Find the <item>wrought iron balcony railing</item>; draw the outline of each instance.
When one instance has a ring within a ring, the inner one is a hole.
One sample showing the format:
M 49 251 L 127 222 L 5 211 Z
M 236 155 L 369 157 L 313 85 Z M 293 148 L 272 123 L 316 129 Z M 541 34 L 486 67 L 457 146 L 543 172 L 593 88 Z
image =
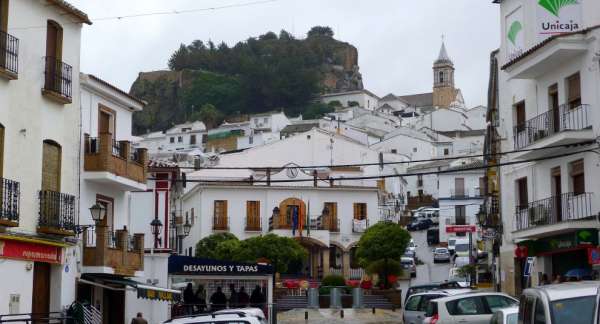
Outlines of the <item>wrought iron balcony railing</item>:
M 18 226 L 19 222 L 19 206 L 20 190 L 20 186 L 18 182 L 2 178 L 0 178 L 0 225 L 13 227 Z
M 76 208 L 76 198 L 72 195 L 46 190 L 39 191 L 39 212 L 38 231 L 64 235 L 73 234 L 76 226 L 77 225 L 75 212 Z
M 4 70 L 15 76 L 18 74 L 18 59 L 19 43 L 19 39 L 5 32 L 0 30 L 0 69 Z
M 54 57 L 45 57 L 45 79 L 44 90 L 52 92 L 69 100 L 72 98 L 72 78 L 73 68 L 69 65 Z
M 524 148 L 536 142 L 561 132 L 572 130 L 582 130 L 591 127 L 591 122 L 588 116 L 589 105 L 583 104 L 578 105 L 564 104 L 555 109 L 552 109 L 529 120 L 522 124 L 516 125 L 513 130 L 514 138 L 514 148 L 519 149 Z
M 558 224 L 562 222 L 585 219 L 593 217 L 592 206 L 592 193 L 586 193 L 576 194 L 571 192 L 532 202 L 526 205 L 516 207 L 515 231 L 529 229 L 538 226 Z

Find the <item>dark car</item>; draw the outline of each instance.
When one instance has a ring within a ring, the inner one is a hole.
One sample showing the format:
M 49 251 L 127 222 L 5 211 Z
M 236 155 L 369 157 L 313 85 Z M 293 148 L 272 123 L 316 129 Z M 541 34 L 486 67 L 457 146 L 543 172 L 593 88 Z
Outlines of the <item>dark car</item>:
M 429 229 L 433 224 L 432 220 L 428 219 L 421 219 L 419 220 L 413 221 L 413 222 L 407 225 L 407 230 L 412 231 L 416 231 Z
M 432 229 L 428 229 L 427 232 L 427 242 L 429 246 L 439 244 L 439 230 L 438 228 L 434 228 Z
M 409 287 L 406 294 L 405 301 L 412 295 L 417 293 L 430 291 L 434 290 L 453 289 L 459 289 L 464 288 L 456 281 L 451 280 L 437 283 L 430 283 L 421 285 L 417 285 Z

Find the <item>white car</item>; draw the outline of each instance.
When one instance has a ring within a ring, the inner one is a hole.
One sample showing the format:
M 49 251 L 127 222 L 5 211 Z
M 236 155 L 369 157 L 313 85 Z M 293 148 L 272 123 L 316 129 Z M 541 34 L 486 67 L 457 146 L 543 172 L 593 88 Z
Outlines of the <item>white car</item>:
M 445 297 L 429 301 L 426 317 L 423 321 L 424 324 L 439 324 L 462 323 L 489 324 L 495 311 L 505 308 L 518 306 L 519 301 L 505 294 L 489 292 L 484 292 L 480 293 L 475 293 Z
M 455 252 L 456 237 L 449 237 L 448 240 L 448 248 L 449 252 L 453 255 Z
M 441 262 L 450 262 L 451 258 L 450 253 L 447 248 L 435 248 L 433 251 L 433 259 L 434 263 Z
M 454 262 L 454 267 L 459 268 L 460 268 L 466 265 L 470 264 L 470 258 L 467 256 L 456 256 Z
M 416 248 L 418 247 L 415 243 L 413 239 L 411 239 L 408 245 L 407 250 L 407 251 L 416 252 Z
M 423 319 L 424 319 L 429 301 L 438 298 L 460 294 L 464 294 L 473 291 L 469 289 L 449 289 L 447 290 L 439 290 L 420 293 L 411 295 L 407 299 L 404 307 L 403 316 L 403 324 L 421 324 Z
M 230 309 L 214 312 L 210 314 L 205 314 L 194 316 L 189 316 L 172 319 L 162 323 L 177 324 L 205 324 L 203 323 L 217 324 L 221 323 L 226 324 L 234 323 L 253 324 L 267 324 L 268 322 L 265 317 L 263 311 L 257 308 L 248 308 L 244 309 Z
M 449 281 L 454 281 L 458 283 L 461 287 L 470 287 L 469 283 L 468 278 L 464 277 L 460 275 L 458 270 L 459 268 L 454 267 L 449 270 Z
M 501 309 L 496 311 L 492 317 L 490 324 L 518 324 L 518 316 L 519 308 L 517 307 L 509 307 L 511 308 L 507 308 Z
M 537 287 L 524 290 L 521 299 L 519 310 L 520 323 L 526 324 L 543 323 L 551 324 L 564 323 L 570 324 L 587 323 L 597 323 L 598 315 L 598 295 L 600 287 L 600 282 L 596 281 L 583 281 L 581 282 L 570 282 Z

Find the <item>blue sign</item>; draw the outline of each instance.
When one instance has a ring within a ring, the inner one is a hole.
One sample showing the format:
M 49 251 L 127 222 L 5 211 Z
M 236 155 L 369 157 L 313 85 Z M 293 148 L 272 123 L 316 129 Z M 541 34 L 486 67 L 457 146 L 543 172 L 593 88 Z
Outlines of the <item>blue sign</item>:
M 273 274 L 273 267 L 267 264 L 249 263 L 243 263 L 210 259 L 197 258 L 185 256 L 171 255 L 169 258 L 168 270 L 169 274 L 192 275 L 212 275 L 237 276 L 242 275 L 246 276 L 250 275 L 269 275 Z
M 534 259 L 533 257 L 529 257 L 528 256 L 527 261 L 525 264 L 524 273 L 524 277 L 530 277 L 533 270 L 534 263 Z

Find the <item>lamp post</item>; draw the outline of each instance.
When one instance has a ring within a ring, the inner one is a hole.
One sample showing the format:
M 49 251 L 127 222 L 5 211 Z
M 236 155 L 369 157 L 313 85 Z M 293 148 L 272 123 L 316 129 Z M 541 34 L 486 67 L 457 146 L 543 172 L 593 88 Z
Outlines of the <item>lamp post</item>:
M 163 225 L 160 220 L 156 217 L 157 218 L 154 218 L 150 224 L 151 226 L 152 233 L 154 236 L 154 248 L 158 248 L 160 240 L 159 236 L 162 230 Z
M 92 218 L 97 226 L 99 224 L 105 217 L 106 213 L 106 209 L 103 205 L 96 203 L 96 204 L 89 208 Z

